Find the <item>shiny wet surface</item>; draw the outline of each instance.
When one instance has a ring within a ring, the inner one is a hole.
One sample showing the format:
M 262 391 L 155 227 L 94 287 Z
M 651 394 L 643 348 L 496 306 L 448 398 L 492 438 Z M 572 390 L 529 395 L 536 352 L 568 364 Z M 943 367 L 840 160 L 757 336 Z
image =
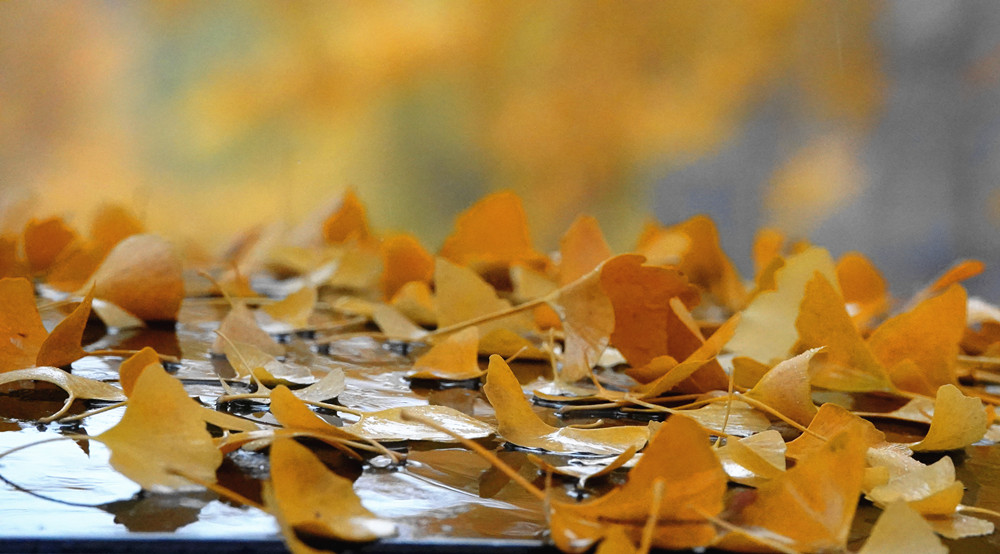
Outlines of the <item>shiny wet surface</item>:
M 0 451 L 43 440 L 64 438 L 18 451 L 0 460 L 0 551 L 105 551 L 113 548 L 180 551 L 239 551 L 242 545 L 253 551 L 282 551 L 282 541 L 272 517 L 256 509 L 232 503 L 208 491 L 164 495 L 144 492 L 108 466 L 108 450 L 97 441 L 64 439 L 68 435 L 97 435 L 117 423 L 123 408 L 86 418 L 82 423 L 39 425 L 35 420 L 57 411 L 66 393 L 41 383 L 28 388 L 0 388 Z M 545 549 L 546 520 L 542 504 L 477 455 L 457 445 L 417 442 L 389 446 L 408 454 L 405 464 L 392 466 L 377 458 L 360 463 L 310 442 L 322 459 L 340 474 L 355 480 L 354 489 L 369 510 L 398 524 L 398 537 L 372 545 L 335 545 L 339 551 L 383 551 L 501 549 L 512 551 Z M 336 367 L 345 371 L 347 387 L 337 403 L 366 411 L 427 404 L 447 406 L 495 425 L 493 410 L 476 386 L 447 387 L 407 380 L 404 375 L 423 346 L 403 347 L 357 333 L 343 337 L 286 335 L 287 360 L 308 367 L 317 377 Z M 102 328 L 89 329 L 89 349 L 106 348 L 138 349 L 146 345 L 183 360 L 167 369 L 184 382 L 189 394 L 210 405 L 222 391 L 217 376 L 230 373 L 228 363 L 207 353 L 213 331 L 228 308 L 221 302 L 197 300 L 186 302 L 176 328 L 154 328 L 107 335 Z M 950 454 L 967 489 L 963 503 L 1000 511 L 1000 447 L 975 445 Z M 218 473 L 220 484 L 253 499 L 260 499 L 260 479 L 268 476 L 266 453 L 237 451 L 229 455 Z M 541 487 L 546 479 L 520 451 L 505 449 L 497 438 L 477 441 Z M 88 357 L 73 364 L 73 374 L 108 381 L 116 380 L 119 358 Z M 622 478 L 622 474 L 579 490 L 572 479 L 554 479 L 554 498 L 566 500 L 600 494 Z M 851 544 L 859 547 L 881 510 L 861 500 Z M 546 383 L 548 369 L 542 363 L 513 364 L 521 384 L 530 389 Z M 949 542 L 954 552 L 1000 551 L 1000 539 L 994 536 Z M 226 409 L 266 425 L 273 421 L 261 405 L 242 403 Z M 553 407 L 535 407 L 549 424 L 588 423 L 595 418 L 563 420 L 555 416 Z M 897 426 L 888 430 L 899 440 L 921 430 Z M 566 465 L 570 458 L 550 456 L 552 465 Z M 77 401 L 70 414 L 94 407 Z M 335 415 L 327 414 L 328 421 L 340 422 Z

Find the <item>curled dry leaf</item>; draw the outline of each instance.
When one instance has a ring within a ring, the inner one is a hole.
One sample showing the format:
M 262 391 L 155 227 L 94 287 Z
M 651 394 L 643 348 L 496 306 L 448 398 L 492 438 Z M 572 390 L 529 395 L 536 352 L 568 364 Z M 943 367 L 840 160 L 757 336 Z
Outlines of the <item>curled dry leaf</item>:
M 132 314 L 146 321 L 175 321 L 185 294 L 182 273 L 182 262 L 170 244 L 156 235 L 141 234 L 131 236 L 117 244 L 110 252 L 91 279 L 94 284 L 94 296 L 111 302 Z
M 110 463 L 115 469 L 147 490 L 159 491 L 192 488 L 192 483 L 180 475 L 187 475 L 204 482 L 214 482 L 216 470 L 222 462 L 222 453 L 215 447 L 212 437 L 206 429 L 201 406 L 189 397 L 180 382 L 169 375 L 159 365 L 151 364 L 142 370 L 136 381 L 123 416 L 118 424 L 94 438 L 105 444 L 111 452 Z
M 603 455 L 619 454 L 634 446 L 639 447 L 645 444 L 650 434 L 647 427 L 629 426 L 591 429 L 557 428 L 544 423 L 532 409 L 513 373 L 501 357 L 493 354 L 490 358 L 484 392 L 497 413 L 498 434 L 511 443 L 525 448 L 535 448 L 562 453 L 589 453 Z
M 934 411 L 929 430 L 923 440 L 910 446 L 915 451 L 942 451 L 962 448 L 979 440 L 984 436 L 989 425 L 986 411 L 980 399 L 965 396 L 955 385 L 943 385 L 938 389 L 934 404 Z
M 473 326 L 450 335 L 440 342 L 432 346 L 430 350 L 416 360 L 412 369 L 405 375 L 412 379 L 421 379 L 464 380 L 479 378 L 486 373 L 478 365 L 478 351 L 479 333 L 477 327 Z
M 491 426 L 450 407 L 436 405 L 400 407 L 361 414 L 359 422 L 343 427 L 344 431 L 369 439 L 385 442 L 395 442 L 413 440 L 450 443 L 457 441 L 453 436 L 441 432 L 422 424 L 418 421 L 404 418 L 401 412 L 429 418 L 446 427 L 456 434 L 469 439 L 483 438 L 492 435 L 494 430 Z
M 930 554 L 946 554 L 949 550 L 936 535 L 930 524 L 905 502 L 897 501 L 888 505 L 876 522 L 867 541 L 858 554 L 912 554 L 916 552 Z
M 61 409 L 54 414 L 39 421 L 52 421 L 62 416 L 76 399 L 85 399 L 115 402 L 123 401 L 126 397 L 121 390 L 107 383 L 73 375 L 56 367 L 37 367 L 33 368 L 16 370 L 0 373 L 0 385 L 22 381 L 43 381 L 51 383 L 66 391 L 69 395 Z
M 331 539 L 360 542 L 374 540 L 396 534 L 395 526 L 391 521 L 379 518 L 363 507 L 360 498 L 354 493 L 351 481 L 331 471 L 307 448 L 290 439 L 279 439 L 272 444 L 270 452 L 270 485 L 274 503 L 268 506 L 270 510 L 280 513 L 275 515 L 296 531 Z
M 553 541 L 563 552 L 581 552 L 606 535 L 610 522 L 626 526 L 636 543 L 653 506 L 655 481 L 664 482 L 663 493 L 656 508 L 658 516 L 652 545 L 661 548 L 688 548 L 710 544 L 717 534 L 714 527 L 704 516 L 715 516 L 723 510 L 727 479 L 720 463 L 710 446 L 708 435 L 699 424 L 684 416 L 676 415 L 669 418 L 652 438 L 641 459 L 629 473 L 628 480 L 624 485 L 593 501 L 577 504 L 551 502 L 551 528 Z

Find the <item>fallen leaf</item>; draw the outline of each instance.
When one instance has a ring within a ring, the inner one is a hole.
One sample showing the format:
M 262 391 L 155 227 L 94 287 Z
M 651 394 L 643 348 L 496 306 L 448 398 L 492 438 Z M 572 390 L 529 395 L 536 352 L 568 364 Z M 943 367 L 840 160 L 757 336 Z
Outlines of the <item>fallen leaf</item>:
M 422 281 L 412 281 L 403 285 L 392 298 L 390 304 L 401 313 L 417 324 L 424 326 L 437 326 L 438 318 L 433 294 L 428 284 Z
M 988 535 L 993 533 L 995 529 L 994 524 L 990 521 L 962 514 L 954 514 L 948 517 L 926 518 L 926 520 L 934 530 L 934 532 L 945 538 L 955 540 L 970 537 Z
M 443 258 L 438 258 L 435 268 L 435 302 L 438 327 L 444 328 L 509 309 L 511 305 L 508 301 L 499 298 L 493 287 L 468 267 L 459 266 Z M 534 321 L 529 313 L 517 313 L 508 317 L 479 324 L 480 336 L 484 337 L 496 329 L 508 329 L 515 332 L 533 330 Z
M 299 329 L 307 327 L 309 318 L 315 307 L 318 297 L 317 291 L 314 286 L 307 284 L 278 302 L 263 306 L 261 310 L 283 325 L 283 329 L 290 330 Z
M 728 345 L 728 350 L 739 356 L 745 356 L 769 365 L 786 358 L 800 337 L 795 325 L 807 284 L 817 271 L 830 282 L 835 282 L 835 269 L 832 259 L 826 250 L 814 247 L 788 258 L 783 266 L 775 272 L 775 289 L 759 293 L 744 310 L 741 324 L 732 340 Z
M 806 348 L 824 348 L 817 356 L 811 381 L 814 386 L 835 390 L 853 392 L 890 391 L 894 389 L 889 377 L 872 353 L 847 313 L 841 296 L 834 286 L 824 277 L 818 273 L 807 284 L 798 317 L 794 321 L 799 334 L 800 342 Z
M 160 357 L 152 347 L 145 347 L 120 363 L 119 368 L 119 382 L 125 395 L 130 397 L 131 395 L 139 376 L 147 366 L 153 364 L 160 365 Z
M 578 553 L 606 534 L 610 523 L 628 525 L 633 540 L 637 539 L 653 506 L 654 483 L 660 479 L 664 484 L 657 510 L 657 530 L 652 544 L 659 548 L 688 548 L 709 545 L 716 536 L 715 527 L 706 520 L 706 515 L 715 516 L 723 510 L 727 479 L 719 460 L 711 449 L 708 436 L 698 423 L 682 415 L 674 415 L 668 419 L 650 441 L 641 459 L 629 473 L 628 480 L 624 485 L 593 501 L 577 504 L 551 502 L 552 538 L 560 550 Z M 581 529 L 573 520 L 591 523 Z M 589 528 L 589 536 L 578 532 Z
M 886 321 L 877 328 L 868 340 L 868 345 L 876 359 L 886 368 L 894 368 L 904 361 L 912 361 L 919 379 L 897 377 L 893 380 L 901 389 L 920 394 L 933 395 L 941 385 L 958 383 L 955 373 L 959 344 L 962 339 L 966 324 L 966 294 L 960 285 L 954 284 L 938 295 L 928 298 L 911 309 Z
M 560 240 L 560 254 L 557 268 L 558 274 L 557 284 L 563 287 L 586 275 L 596 268 L 605 260 L 610 258 L 613 254 L 605 239 L 598 222 L 593 216 L 580 215 L 573 222 Z
M 432 379 L 459 380 L 476 379 L 486 374 L 478 365 L 478 353 L 479 333 L 477 327 L 473 326 L 450 335 L 435 345 L 415 361 L 413 367 L 406 375 L 412 379 Z
M 353 240 L 363 240 L 368 238 L 369 232 L 365 208 L 352 189 L 347 189 L 343 194 L 337 207 L 323 223 L 322 233 L 326 242 L 332 244 L 341 244 Z
M 786 456 L 797 461 L 803 459 L 825 446 L 828 439 L 839 433 L 849 429 L 854 429 L 853 433 L 861 437 L 864 444 L 868 448 L 885 442 L 885 434 L 877 429 L 873 424 L 852 413 L 843 407 L 830 403 L 824 403 L 819 408 L 818 412 L 808 427 L 809 433 L 804 433 L 786 444 Z
M 99 400 L 113 402 L 123 401 L 126 397 L 121 390 L 107 383 L 73 375 L 55 367 L 36 367 L 9 371 L 0 374 L 0 385 L 22 381 L 42 381 L 51 383 L 66 391 L 68 396 L 62 408 L 54 414 L 39 420 L 50 421 L 58 419 L 69 410 L 72 403 L 77 399 Z
M 472 267 L 480 273 L 496 266 L 508 267 L 515 262 L 524 262 L 530 265 L 540 265 L 545 258 L 532 247 L 526 216 L 520 198 L 512 191 L 502 191 L 484 197 L 456 218 L 454 230 L 445 240 L 439 255 L 456 264 Z
M 414 281 L 430 283 L 433 277 L 435 263 L 434 258 L 419 242 L 415 237 L 407 234 L 398 234 L 387 238 L 380 243 L 383 271 L 379 283 L 383 298 L 388 301 L 396 294 L 403 285 Z
M 158 236 L 147 234 L 141 234 L 129 237 L 117 244 L 110 252 L 91 279 L 94 284 L 94 296 L 111 302 L 145 321 L 175 321 L 185 294 L 182 275 L 182 263 L 170 244 Z
M 110 251 L 116 245 L 127 237 L 145 232 L 144 226 L 130 210 L 121 205 L 106 203 L 99 206 L 92 217 L 89 233 L 91 240 L 98 246 L 98 250 L 104 254 Z
M 836 269 L 837 280 L 852 318 L 857 327 L 864 329 L 873 318 L 880 316 L 887 311 L 890 305 L 890 299 L 887 283 L 872 261 L 862 254 L 857 252 L 848 252 L 841 256 L 837 262 Z
M 785 235 L 779 230 L 772 228 L 759 228 L 755 235 L 752 247 L 752 258 L 754 266 L 755 281 L 759 281 L 762 274 L 772 263 L 775 259 L 780 259 L 786 239 Z
M 0 336 L 6 337 L 0 343 L 0 373 L 34 366 L 39 351 L 48 334 L 43 324 L 35 303 L 33 286 L 25 278 L 0 278 L 0 304 L 4 305 L 0 313 Z
M 699 346 L 700 341 L 694 341 L 684 332 L 672 333 L 672 329 L 681 329 L 685 326 L 677 318 L 670 307 L 670 298 L 679 297 L 688 309 L 699 303 L 699 293 L 677 269 L 667 267 L 644 265 L 645 257 L 625 254 L 609 259 L 601 266 L 600 275 L 601 286 L 613 305 L 614 313 L 614 330 L 611 335 L 611 345 L 615 346 L 633 366 L 643 366 L 657 356 L 666 354 L 678 358 L 686 357 Z
M 752 487 L 756 487 L 781 475 L 786 470 L 785 455 L 785 441 L 776 430 L 767 430 L 736 440 L 730 439 L 716 452 L 727 475 L 731 481 Z
M 927 434 L 923 440 L 911 446 L 914 451 L 942 451 L 962 448 L 979 440 L 984 436 L 989 425 L 986 412 L 980 399 L 966 396 L 955 386 L 950 384 L 939 387 L 935 399 L 933 417 Z
M 118 424 L 94 438 L 105 444 L 111 452 L 110 463 L 115 469 L 147 490 L 156 491 L 187 489 L 193 484 L 179 474 L 187 475 L 204 482 L 215 482 L 215 473 L 222 461 L 222 454 L 215 446 L 211 436 L 206 429 L 199 405 L 189 397 L 180 382 L 154 364 L 143 369 L 136 381 L 123 416 Z
M 57 325 L 41 345 L 36 360 L 36 365 L 60 367 L 65 366 L 89 354 L 81 347 L 83 334 L 90 315 L 94 292 L 92 288 L 78 306 Z
M 918 513 L 908 506 L 906 502 L 897 501 L 888 505 L 876 522 L 867 541 L 858 554 L 911 554 L 916 552 L 930 554 L 946 554 L 949 550 L 935 534 L 930 524 Z
M 492 435 L 494 431 L 492 427 L 453 408 L 435 405 L 400 407 L 363 413 L 359 421 L 343 427 L 344 431 L 366 438 L 382 442 L 415 441 L 426 441 L 450 443 L 457 441 L 454 437 L 412 420 L 403 418 L 401 414 L 403 410 L 410 414 L 429 418 L 446 427 L 451 431 L 465 438 L 472 439 L 484 438 Z
M 224 354 L 227 342 L 222 336 L 226 337 L 231 342 L 239 344 L 247 344 L 255 347 L 271 356 L 277 357 L 284 354 L 284 347 L 279 344 L 260 328 L 253 313 L 243 302 L 237 301 L 232 304 L 231 309 L 223 319 L 218 330 L 218 334 L 211 347 L 211 352 L 215 354 Z
M 809 362 L 820 349 L 812 349 L 780 363 L 767 372 L 746 395 L 760 401 L 800 424 L 808 426 L 818 411 L 812 400 L 809 370 Z
M 270 457 L 270 485 L 272 489 L 274 504 L 269 508 L 280 513 L 279 517 L 295 530 L 321 537 L 357 542 L 374 540 L 394 535 L 397 529 L 392 522 L 379 518 L 363 507 L 360 498 L 354 493 L 352 482 L 332 472 L 307 448 L 290 439 L 280 439 L 271 444 Z
M 496 413 L 498 424 L 497 433 L 505 440 L 520 447 L 535 448 L 562 453 L 589 453 L 601 455 L 618 454 L 633 446 L 640 447 L 645 444 L 649 436 L 649 431 L 646 427 L 630 426 L 590 429 L 578 429 L 569 427 L 557 428 L 544 423 L 533 411 L 518 382 L 502 357 L 493 354 L 490 359 L 486 380 L 483 390 Z
M 889 481 L 866 491 L 866 496 L 873 502 L 884 507 L 899 501 L 906 502 L 911 508 L 924 515 L 952 515 L 960 503 L 964 492 L 963 484 L 956 480 L 955 467 L 950 457 L 943 457 L 933 464 L 925 465 L 897 451 L 886 449 L 871 449 L 867 457 L 869 465 L 873 467 L 884 465 L 889 469 Z
M 696 421 L 706 429 L 718 431 L 737 437 L 747 437 L 764 431 L 772 426 L 770 420 L 761 412 L 756 410 L 749 405 L 734 399 L 729 407 L 720 402 L 713 403 L 697 409 L 684 410 L 682 414 Z
M 54 217 L 43 220 L 31 219 L 25 227 L 23 237 L 23 244 L 25 256 L 30 267 L 33 272 L 41 272 L 47 270 L 66 250 L 77 238 L 76 233 L 66 225 L 62 218 Z
M 850 428 L 839 433 L 783 474 L 759 486 L 750 503 L 734 516 L 733 522 L 745 528 L 761 527 L 789 539 L 793 549 L 810 552 L 844 549 L 860 495 L 867 445 L 858 429 Z M 748 546 L 739 535 L 729 535 L 722 543 L 724 548 L 740 548 Z
M 590 375 L 592 369 L 608 345 L 614 326 L 614 307 L 602 287 L 600 277 L 600 267 L 571 283 L 561 288 L 548 298 L 547 302 L 560 317 L 565 335 L 563 362 L 557 374 L 558 380 L 562 383 L 573 383 Z
M 371 319 L 381 330 L 385 335 L 392 338 L 413 341 L 419 341 L 427 335 L 427 331 L 417 325 L 398 310 L 390 305 L 382 304 L 377 306 L 372 310 Z

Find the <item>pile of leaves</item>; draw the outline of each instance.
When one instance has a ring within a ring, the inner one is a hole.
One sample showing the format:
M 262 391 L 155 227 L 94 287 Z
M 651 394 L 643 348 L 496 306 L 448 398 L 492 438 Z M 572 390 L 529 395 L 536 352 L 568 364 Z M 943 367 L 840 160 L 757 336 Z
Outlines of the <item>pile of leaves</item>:
M 363 204 L 348 190 L 334 209 L 290 232 L 262 226 L 239 238 L 219 260 L 184 257 L 121 207 L 103 208 L 85 235 L 58 218 L 31 221 L 20 236 L 0 236 L 0 385 L 6 394 L 47 382 L 69 394 L 61 410 L 23 425 L 83 419 L 112 409 L 122 412 L 118 424 L 93 438 L 109 447 L 112 467 L 150 492 L 202 489 L 273 514 L 291 550 L 309 552 L 325 541 L 368 541 L 393 536 L 396 524 L 363 506 L 349 479 L 321 461 L 323 451 L 391 465 L 406 464 L 406 442 L 459 443 L 482 456 L 536 499 L 546 514 L 551 542 L 564 552 L 620 552 L 711 547 L 736 551 L 812 552 L 845 550 L 859 501 L 884 509 L 862 552 L 946 551 L 939 536 L 955 539 L 992 533 L 994 512 L 962 505 L 964 488 L 947 453 L 1000 436 L 993 408 L 1000 400 L 988 391 L 1000 362 L 1000 308 L 968 296 L 960 283 L 983 269 L 977 261 L 961 261 L 909 300 L 894 299 L 874 263 L 854 252 L 834 260 L 828 251 L 764 229 L 754 243 L 755 276 L 744 279 L 721 248 L 714 223 L 702 215 L 669 227 L 649 223 L 631 253 L 613 254 L 593 217 L 575 220 L 551 256 L 533 248 L 520 198 L 506 191 L 485 197 L 462 214 L 436 257 L 409 234 L 379 234 L 370 229 Z M 287 338 L 300 337 L 316 353 L 363 336 L 406 356 L 411 387 L 479 387 L 492 412 L 430 404 L 369 411 L 337 403 L 350 385 L 339 367 L 316 369 L 295 363 Z M 85 336 L 147 325 L 174 330 L 183 328 L 187 306 L 218 302 L 226 308 L 201 356 L 215 358 L 221 394 L 196 399 L 172 373 L 197 359 L 144 348 L 133 351 L 84 348 Z M 230 489 L 216 480 L 224 458 L 238 451 L 266 452 L 271 470 L 249 496 Z M 96 356 L 122 361 L 112 382 L 73 375 L 74 362 Z M 529 451 L 543 487 L 497 457 L 496 445 Z M 511 364 L 547 367 L 546 384 L 525 392 Z M 573 499 L 564 490 L 603 479 L 603 492 Z M 232 409 L 250 404 L 267 413 L 266 421 Z M 908 441 L 892 429 L 901 422 L 920 431 Z M 540 417 L 541 406 L 557 408 L 558 422 Z M 338 414 L 353 423 L 335 424 L 323 414 Z

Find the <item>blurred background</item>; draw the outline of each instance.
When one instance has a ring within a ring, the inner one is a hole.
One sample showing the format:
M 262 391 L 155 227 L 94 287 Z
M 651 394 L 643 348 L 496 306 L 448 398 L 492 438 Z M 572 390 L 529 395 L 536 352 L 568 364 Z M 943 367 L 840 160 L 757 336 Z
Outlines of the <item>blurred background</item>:
M 491 190 L 512 189 L 523 197 L 538 248 L 550 250 L 578 212 L 596 215 L 616 250 L 628 250 L 649 217 L 668 225 L 701 212 L 715 218 L 726 250 L 749 277 L 752 234 L 765 225 L 841 252 L 858 249 L 876 260 L 897 296 L 906 296 L 958 258 L 977 257 L 987 262 L 987 272 L 968 284 L 972 292 L 1000 302 L 1000 12 L 987 1 L 897 0 L 870 2 L 523 1 L 301 2 L 218 1 L 100 2 L 12 0 L 0 3 L 0 230 L 19 231 L 29 215 L 61 215 L 84 227 L 94 205 L 114 199 L 134 208 L 153 231 L 216 251 L 239 231 L 261 222 L 296 222 L 352 186 L 367 205 L 374 228 L 412 231 L 436 251 L 457 213 Z

